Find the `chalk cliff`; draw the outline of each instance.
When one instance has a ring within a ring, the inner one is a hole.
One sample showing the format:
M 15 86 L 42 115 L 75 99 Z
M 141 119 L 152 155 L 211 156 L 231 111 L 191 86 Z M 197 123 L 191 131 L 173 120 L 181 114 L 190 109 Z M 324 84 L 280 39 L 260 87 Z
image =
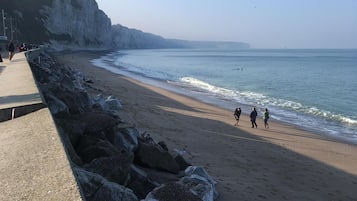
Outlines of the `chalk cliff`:
M 53 0 L 51 6 L 44 7 L 42 11 L 48 18 L 44 20 L 44 24 L 47 29 L 48 33 L 52 35 L 49 42 L 61 45 L 72 46 L 72 48 L 79 47 L 107 48 L 110 46 L 112 37 L 111 32 L 111 21 L 104 12 L 98 9 L 98 6 L 95 0 Z
M 25 1 L 8 1 L 1 5 L 5 12 L 6 17 L 5 24 L 8 28 L 6 34 L 10 40 L 11 34 L 13 39 L 33 43 L 41 43 L 50 44 L 60 48 L 82 49 L 87 48 L 104 49 L 108 49 L 112 43 L 111 21 L 104 12 L 99 9 L 95 0 L 29 0 Z M 12 34 L 10 28 L 12 23 Z

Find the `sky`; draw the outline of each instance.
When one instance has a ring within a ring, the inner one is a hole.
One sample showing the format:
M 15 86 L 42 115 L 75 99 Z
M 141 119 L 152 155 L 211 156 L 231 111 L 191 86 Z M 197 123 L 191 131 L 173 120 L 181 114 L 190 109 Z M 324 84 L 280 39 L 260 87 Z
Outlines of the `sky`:
M 104 11 L 114 24 L 120 24 L 124 26 L 159 35 L 165 38 L 189 40 L 210 41 L 232 41 L 249 43 L 254 48 L 357 48 L 357 0 L 140 0 L 96 0 L 100 9 Z

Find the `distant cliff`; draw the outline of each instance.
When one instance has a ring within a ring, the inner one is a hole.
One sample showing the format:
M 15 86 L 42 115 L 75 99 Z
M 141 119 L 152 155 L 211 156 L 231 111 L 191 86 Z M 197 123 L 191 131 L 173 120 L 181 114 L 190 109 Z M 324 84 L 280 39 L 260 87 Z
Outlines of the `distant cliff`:
M 139 30 L 134 29 L 130 29 L 124 26 L 117 24 L 119 25 L 114 25 L 112 26 L 113 34 L 113 44 L 115 48 L 126 49 L 135 49 L 158 48 L 178 48 L 185 47 L 175 41 L 168 40 L 163 38 L 163 37 L 155 35 L 150 33 L 146 33 Z
M 133 29 L 128 28 L 124 26 L 117 24 L 119 25 L 113 25 L 113 44 L 115 48 L 126 49 L 134 49 L 157 48 L 249 48 L 250 46 L 249 44 L 241 42 L 231 42 L 209 41 L 192 41 L 173 39 L 166 39 L 160 36 L 149 33 L 146 33 L 139 30 Z

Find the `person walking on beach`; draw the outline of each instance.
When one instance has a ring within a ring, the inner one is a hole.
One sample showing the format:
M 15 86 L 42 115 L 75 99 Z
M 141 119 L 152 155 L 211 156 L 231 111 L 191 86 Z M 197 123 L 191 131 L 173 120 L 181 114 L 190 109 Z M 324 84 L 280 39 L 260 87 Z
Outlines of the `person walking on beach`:
M 241 108 L 236 108 L 234 114 L 234 116 L 236 120 L 236 124 L 233 126 L 237 126 L 239 122 L 240 114 L 241 116 Z
M 264 114 L 263 121 L 264 119 L 264 124 L 265 128 L 269 128 L 268 120 L 269 118 L 269 112 L 267 108 L 266 107 Z
M 256 129 L 257 127 L 256 119 L 257 115 L 258 115 L 255 107 L 253 107 L 252 110 L 251 114 L 250 112 L 250 117 L 252 125 L 252 128 L 254 128 L 254 125 Z
M 13 40 L 11 40 L 8 45 L 9 56 L 9 60 L 11 61 L 14 55 L 15 49 L 15 47 L 12 41 Z
M 0 62 L 4 62 L 3 61 L 1 54 L 1 50 L 2 50 L 0 46 Z

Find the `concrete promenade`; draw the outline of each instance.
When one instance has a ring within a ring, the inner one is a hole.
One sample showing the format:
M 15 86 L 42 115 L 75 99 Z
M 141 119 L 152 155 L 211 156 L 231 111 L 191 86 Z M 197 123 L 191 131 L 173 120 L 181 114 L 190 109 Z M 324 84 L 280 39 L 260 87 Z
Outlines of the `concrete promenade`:
M 5 57 L 4 62 L 0 63 L 0 200 L 8 201 L 11 200 L 82 200 L 79 188 L 73 173 L 61 139 L 51 115 L 48 109 L 42 99 L 41 94 L 38 89 L 26 58 L 25 53 L 17 53 L 11 62 Z
M 35 83 L 31 70 L 28 65 L 26 57 L 24 53 L 18 53 L 11 62 L 7 59 L 4 59 L 4 62 L 0 64 L 0 121 L 8 120 L 22 115 L 32 111 L 30 110 L 35 107 L 35 109 L 40 107 L 44 107 L 40 93 Z

